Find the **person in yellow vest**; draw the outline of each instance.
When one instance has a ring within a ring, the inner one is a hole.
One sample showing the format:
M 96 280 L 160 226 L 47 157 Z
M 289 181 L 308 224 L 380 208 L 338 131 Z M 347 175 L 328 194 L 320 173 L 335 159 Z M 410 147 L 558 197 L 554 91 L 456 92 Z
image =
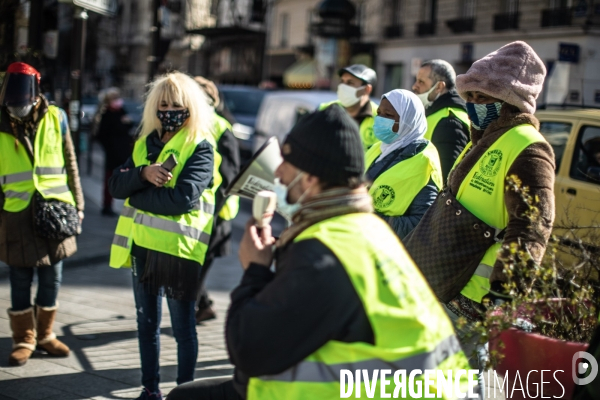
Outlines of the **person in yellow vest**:
M 177 344 L 177 384 L 193 380 L 198 352 L 195 315 L 195 304 L 198 293 L 201 268 L 205 261 L 213 225 L 215 202 L 215 188 L 221 184 L 218 169 L 221 159 L 214 151 L 214 112 L 201 88 L 191 77 L 177 71 L 158 77 L 151 85 L 144 106 L 140 135 L 135 143 L 132 156 L 126 163 L 115 170 L 109 181 L 110 190 L 113 197 L 126 200 L 117 224 L 110 255 L 110 266 L 116 268 L 131 267 L 137 316 L 143 390 L 139 399 L 163 399 L 159 387 L 159 343 L 162 301 L 162 296 L 167 297 L 173 331 Z M 178 163 L 169 170 L 163 167 L 172 154 Z
M 57 297 L 62 279 L 62 261 L 77 251 L 75 236 L 59 239 L 45 238 L 34 226 L 34 208 L 38 200 L 58 200 L 69 204 L 78 210 L 80 223 L 83 218 L 84 200 L 74 148 L 68 126 L 66 112 L 50 103 L 39 91 L 40 73 L 28 64 L 17 62 L 9 65 L 0 92 L 0 261 L 8 264 L 11 293 L 11 307 L 8 311 L 13 343 L 8 365 L 17 366 L 25 364 L 37 347 L 54 356 L 68 356 L 69 348 L 55 337 L 53 326 L 58 306 Z M 31 285 L 36 271 L 38 282 L 35 304 L 31 305 Z
M 468 365 L 448 318 L 416 267 L 389 226 L 373 214 L 372 201 L 363 183 L 364 158 L 357 126 L 340 106 L 334 106 L 309 114 L 300 120 L 287 137 L 282 149 L 283 163 L 276 169 L 278 206 L 294 206 L 293 224 L 275 241 L 268 226 L 259 231 L 250 220 L 240 244 L 239 258 L 245 272 L 240 284 L 232 293 L 226 328 L 226 338 L 230 358 L 235 368 L 234 377 L 198 381 L 176 387 L 169 395 L 169 400 L 281 399 L 292 400 L 319 399 L 339 399 L 342 392 L 355 391 L 350 397 L 358 397 L 358 388 L 349 390 L 349 384 L 341 384 L 345 368 L 353 373 L 360 368 L 371 378 L 379 369 L 404 370 L 407 377 L 412 371 L 438 368 L 455 373 Z M 385 398 L 386 390 L 378 376 L 374 381 L 375 399 Z M 434 394 L 439 382 L 435 377 L 425 386 Z M 411 398 L 424 398 L 426 394 L 422 391 Z M 364 394 L 365 384 L 356 383 Z M 389 398 L 394 390 L 390 385 L 387 393 Z M 424 384 L 421 375 L 415 385 Z M 275 260 L 275 273 L 269 268 Z
M 340 80 L 337 91 L 338 100 L 333 102 L 321 104 L 318 109 L 321 110 L 333 104 L 340 104 L 356 122 L 359 126 L 359 131 L 365 153 L 377 140 L 373 132 L 374 115 L 376 115 L 378 106 L 369 99 L 373 91 L 377 81 L 377 76 L 375 71 L 362 64 L 356 64 L 340 69 L 338 73 Z
M 475 62 L 466 74 L 457 76 L 457 91 L 465 99 L 471 123 L 471 141 L 458 159 L 448 179 L 448 187 L 459 202 L 480 220 L 499 231 L 503 231 L 503 235 L 497 235 L 497 243 L 488 249 L 472 277 L 459 294 L 443 306 L 455 324 L 459 317 L 464 317 L 470 324 L 457 329 L 464 350 L 469 356 L 473 355 L 478 339 L 475 335 L 469 335 L 472 324 L 482 319 L 485 313 L 484 298 L 493 302 L 507 292 L 503 283 L 507 281 L 502 258 L 510 252 L 509 245 L 517 246 L 518 250 L 528 252 L 536 264 L 541 261 L 550 235 L 554 218 L 554 187 L 555 167 L 552 147 L 539 132 L 539 122 L 533 115 L 536 109 L 536 99 L 542 90 L 546 69 L 543 62 L 531 47 L 524 42 L 517 41 L 506 45 Z M 521 194 L 516 192 L 505 183 L 508 176 L 513 176 L 520 180 L 522 188 L 528 188 L 530 195 L 539 201 L 535 204 L 540 214 L 540 222 L 532 223 L 525 213 L 528 208 L 521 198 Z M 477 358 L 472 356 L 472 364 L 477 367 Z M 433 250 L 444 252 L 443 247 Z
M 209 104 L 216 110 L 214 136 L 217 145 L 216 151 L 221 157 L 221 162 L 219 170 L 222 180 L 221 185 L 216 189 L 215 200 L 215 214 L 213 230 L 206 259 L 201 272 L 201 287 L 197 302 L 196 319 L 197 323 L 216 318 L 216 312 L 211 308 L 212 302 L 205 287 L 204 282 L 210 267 L 215 258 L 229 255 L 232 232 L 232 221 L 238 213 L 239 207 L 239 196 L 226 196 L 226 190 L 240 170 L 241 163 L 238 142 L 232 132 L 231 121 L 227 120 L 222 112 L 223 108 L 217 87 L 213 82 L 201 76 L 197 76 L 193 78 L 201 87 L 208 96 Z
M 427 130 L 425 134 L 425 139 L 430 140 L 438 150 L 443 175 L 444 183 L 456 159 L 469 141 L 469 128 L 470 124 L 463 99 L 456 93 L 455 84 L 456 74 L 453 68 L 448 62 L 438 59 L 433 59 L 423 63 L 418 72 L 412 90 L 418 96 L 425 106 L 425 112 L 427 119 Z
M 375 210 L 392 228 L 402 240 L 418 223 L 435 199 L 443 184 L 439 157 L 435 146 L 423 137 L 427 128 L 423 106 L 415 94 L 407 90 L 397 89 L 384 94 L 375 119 L 374 132 L 379 140 L 366 154 L 366 177 L 370 183 L 369 193 L 373 198 Z

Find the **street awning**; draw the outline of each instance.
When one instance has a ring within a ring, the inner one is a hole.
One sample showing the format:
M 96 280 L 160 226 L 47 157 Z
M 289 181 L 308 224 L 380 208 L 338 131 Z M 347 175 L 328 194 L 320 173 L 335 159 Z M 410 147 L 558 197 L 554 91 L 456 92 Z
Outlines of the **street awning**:
M 314 88 L 317 77 L 316 62 L 312 59 L 308 60 L 299 60 L 285 71 L 283 77 L 283 81 L 286 86 L 293 89 L 309 89 Z

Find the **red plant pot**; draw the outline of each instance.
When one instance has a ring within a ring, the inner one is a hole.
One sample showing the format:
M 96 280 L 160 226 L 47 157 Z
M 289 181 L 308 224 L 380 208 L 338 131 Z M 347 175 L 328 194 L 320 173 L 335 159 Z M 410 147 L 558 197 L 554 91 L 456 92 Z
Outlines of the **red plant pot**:
M 494 368 L 502 380 L 508 371 L 508 394 L 504 393 L 507 399 L 519 399 L 542 398 L 542 388 L 544 397 L 552 397 L 570 399 L 574 390 L 573 371 L 573 357 L 575 353 L 586 350 L 589 344 L 563 341 L 512 328 L 502 332 L 491 339 L 489 343 L 490 352 L 495 350 L 504 356 Z M 513 384 L 515 389 L 522 388 L 524 392 L 520 390 L 513 391 Z M 504 343 L 504 348 L 499 347 L 500 342 Z M 520 381 L 516 378 L 519 373 Z

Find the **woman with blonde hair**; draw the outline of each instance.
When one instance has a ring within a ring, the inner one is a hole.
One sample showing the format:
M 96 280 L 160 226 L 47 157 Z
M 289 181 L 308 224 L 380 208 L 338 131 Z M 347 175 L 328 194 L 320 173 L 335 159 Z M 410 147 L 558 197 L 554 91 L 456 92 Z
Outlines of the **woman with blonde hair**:
M 195 305 L 201 268 L 204 263 L 213 224 L 214 202 L 214 187 L 218 186 L 220 179 L 218 174 L 213 174 L 219 163 L 213 149 L 212 132 L 214 111 L 209 105 L 205 94 L 192 78 L 182 73 L 172 72 L 158 78 L 150 85 L 144 108 L 139 137 L 129 160 L 114 171 L 109 183 L 111 194 L 116 198 L 127 199 L 118 222 L 111 250 L 110 266 L 116 268 L 131 266 L 137 316 L 143 390 L 139 399 L 162 399 L 159 387 L 160 328 L 162 296 L 167 297 L 173 331 L 177 344 L 178 365 L 177 384 L 193 380 L 198 348 L 195 324 Z

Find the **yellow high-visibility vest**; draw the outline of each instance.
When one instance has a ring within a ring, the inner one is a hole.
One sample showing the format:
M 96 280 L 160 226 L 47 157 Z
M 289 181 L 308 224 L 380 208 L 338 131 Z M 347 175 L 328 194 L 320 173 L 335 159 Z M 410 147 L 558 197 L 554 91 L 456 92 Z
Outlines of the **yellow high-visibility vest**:
M 434 130 L 437 125 L 441 119 L 446 118 L 452 115 L 456 116 L 468 129 L 470 126 L 470 121 L 467 112 L 459 108 L 446 107 L 432 114 L 427 117 L 427 130 L 425 134 L 424 139 L 431 140 Z
M 75 206 L 74 196 L 69 189 L 63 150 L 63 138 L 60 125 L 60 108 L 53 106 L 49 106 L 47 111 L 40 121 L 35 136 L 33 147 L 33 164 L 23 143 L 19 142 L 12 133 L 0 132 L 0 184 L 5 197 L 3 209 L 9 212 L 18 212 L 23 210 L 28 206 L 35 191 L 39 192 L 45 199 L 56 199 Z
M 443 183 L 439 155 L 434 145 L 430 141 L 422 152 L 398 163 L 378 176 L 369 188 L 369 193 L 372 197 L 375 210 L 379 213 L 388 216 L 400 216 L 404 214 L 416 196 L 427 184 L 432 178 L 438 189 L 442 189 Z M 381 142 L 377 142 L 367 153 L 365 162 L 367 170 L 381 154 Z
M 214 183 L 213 187 L 205 189 L 202 193 L 196 208 L 188 213 L 176 216 L 159 215 L 133 208 L 127 199 L 120 216 L 111 248 L 110 266 L 116 268 L 131 266 L 130 254 L 132 241 L 141 247 L 197 262 L 201 264 L 204 262 L 213 225 L 215 201 L 215 189 L 221 182 L 220 174 L 216 174 L 213 178 Z M 172 152 L 180 162 L 171 172 L 174 177 L 165 185 L 166 188 L 174 188 L 180 173 L 200 142 L 206 139 L 198 138 L 195 142 L 189 143 L 188 138 L 188 130 L 184 127 L 166 143 L 157 159 L 157 163 L 163 163 Z M 135 167 L 148 164 L 147 156 L 146 137 L 136 141 L 132 156 Z M 220 163 L 220 156 L 215 152 L 214 171 L 218 170 Z M 213 138 L 209 137 L 209 141 L 214 148 Z
M 407 378 L 412 371 L 420 369 L 421 373 L 415 380 L 415 385 L 426 385 L 422 375 L 426 369 L 452 370 L 454 376 L 458 370 L 469 368 L 467 359 L 460 347 L 450 321 L 420 272 L 389 226 L 374 214 L 354 213 L 328 219 L 313 225 L 301 233 L 294 241 L 317 239 L 331 250 L 343 265 L 363 305 L 374 334 L 374 343 L 329 341 L 296 365 L 278 374 L 250 378 L 247 393 L 248 400 L 305 400 L 310 399 L 331 400 L 340 398 L 340 377 L 342 368 L 353 371 L 366 369 L 371 378 L 375 369 L 406 370 Z M 429 381 L 429 392 L 435 394 L 437 390 L 438 379 L 434 376 Z M 375 380 L 375 399 L 381 399 L 381 379 Z M 460 388 L 466 393 L 467 378 L 462 376 Z M 366 398 L 364 381 L 361 381 L 361 395 Z M 393 378 L 392 384 L 387 386 L 387 394 L 394 392 Z M 349 398 L 358 397 L 353 394 Z
M 233 220 L 239 211 L 239 196 L 228 196 L 227 200 L 219 212 L 218 216 L 224 220 L 228 221 Z M 215 126 L 214 133 L 215 143 L 217 143 L 226 130 L 233 131 L 231 124 L 224 118 L 216 114 L 215 115 Z M 217 147 L 215 147 L 215 151 L 217 154 Z
M 505 229 L 508 223 L 508 212 L 506 208 L 504 196 L 507 174 L 515 159 L 520 155 L 523 150 L 532 144 L 545 141 L 544 137 L 530 124 L 515 126 L 494 142 L 467 175 L 459 188 L 456 198 L 461 204 L 477 217 L 487 224 L 499 230 Z M 495 243 L 486 252 L 474 274 L 460 294 L 474 301 L 481 302 L 483 297 L 489 292 L 490 286 L 489 280 L 501 243 Z M 454 167 L 463 159 L 465 154 L 473 146 L 470 141 L 456 161 Z

